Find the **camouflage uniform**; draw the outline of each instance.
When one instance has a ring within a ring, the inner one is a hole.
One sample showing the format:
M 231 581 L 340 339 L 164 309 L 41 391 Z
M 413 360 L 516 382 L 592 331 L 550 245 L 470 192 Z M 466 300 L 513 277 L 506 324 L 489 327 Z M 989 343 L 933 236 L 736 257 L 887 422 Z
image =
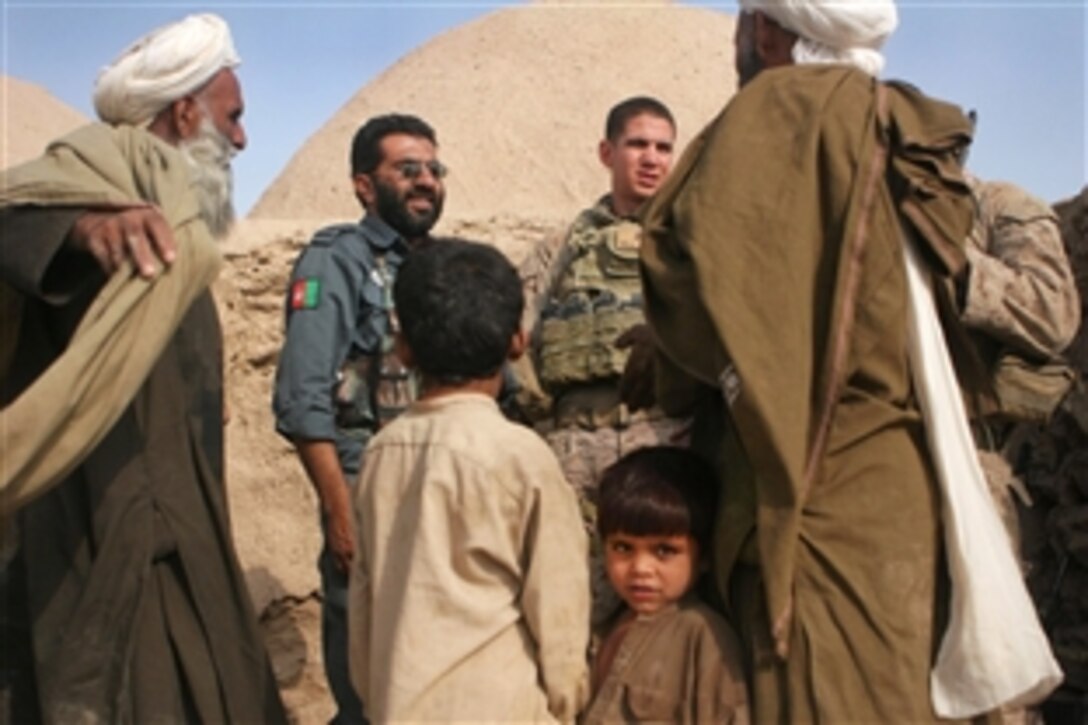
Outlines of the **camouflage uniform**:
M 1028 584 L 1067 679 L 1064 690 L 1088 690 L 1088 587 L 1088 555 L 1079 568 L 1069 550 L 1076 519 L 1088 520 L 1084 493 L 1074 502 L 1088 481 L 1088 435 L 1075 424 L 1076 416 L 1070 414 L 1085 395 L 1083 390 L 1070 395 L 1049 421 L 1010 422 L 999 415 L 974 421 L 981 459 L 1000 511 L 1022 559 Z M 1049 205 L 1010 184 L 969 179 L 977 204 L 977 216 L 966 248 L 970 268 L 963 290 L 962 320 L 971 332 L 984 363 L 993 366 L 1006 349 L 1033 362 L 1043 363 L 1058 358 L 1076 334 L 1081 318 L 1081 304 L 1054 211 Z M 1020 507 L 1011 494 L 1017 491 Z
M 1007 345 L 1027 355 L 1045 359 L 1055 357 L 1066 348 L 1076 333 L 1080 320 L 1080 303 L 1069 262 L 1063 247 L 1055 213 L 1049 205 L 1010 183 L 970 181 L 977 203 L 977 215 L 966 249 L 969 266 L 961 318 L 968 327 L 989 339 L 988 345 Z
M 976 219 L 967 242 L 968 272 L 961 291 L 962 306 L 961 317 L 971 334 L 984 364 L 989 366 L 997 380 L 999 361 L 1004 350 L 1039 364 L 1057 358 L 1075 335 L 1079 321 L 1079 300 L 1053 209 L 1013 184 L 983 181 L 968 177 L 976 203 Z M 1007 523 L 1016 538 L 1016 522 L 1006 485 L 1019 489 L 1023 500 L 1028 498 L 1007 463 L 1010 452 L 1006 444 L 1016 441 L 1014 427 L 995 414 L 975 424 L 983 464 Z
M 961 291 L 961 319 L 970 331 L 983 362 L 994 372 L 1003 351 L 1011 350 L 1018 356 L 1041 363 L 1057 357 L 1071 341 L 1079 323 L 1079 300 L 1052 207 L 1016 186 L 1002 182 L 987 182 L 968 176 L 976 204 L 975 221 L 966 246 L 969 270 Z M 1015 543 L 1019 547 L 1019 524 L 1009 489 L 1015 490 L 1025 503 L 1031 499 L 1010 467 L 1010 442 L 1015 444 L 1014 427 L 996 414 L 974 422 L 981 460 L 1003 519 Z
M 1045 426 L 1032 426 L 1016 462 L 1035 503 L 1024 516 L 1024 558 L 1029 562 L 1028 583 L 1066 678 L 1062 686 L 1042 707 L 1048 722 L 1088 722 L 1088 325 L 1083 324 L 1088 317 L 1088 186 L 1077 197 L 1054 206 L 1062 221 L 1062 232 L 1081 295 L 1081 328 L 1066 354 L 1078 375 L 1078 384 Z
M 541 242 L 522 266 L 521 274 L 527 293 L 525 328 L 531 332 L 531 354 L 516 369 L 521 387 L 521 407 L 558 456 L 564 475 L 580 496 L 589 533 L 595 535 L 594 492 L 602 472 L 624 454 L 647 445 L 678 443 L 687 422 L 665 417 L 659 409 L 630 413 L 619 398 L 618 381 L 628 355 L 612 343 L 627 329 L 644 321 L 637 259 L 642 227 L 634 220 L 617 217 L 611 210 L 611 198 L 607 195 L 578 216 L 565 236 L 556 235 Z M 594 617 L 604 617 L 616 600 L 611 596 L 599 559 L 599 545 L 594 545 Z

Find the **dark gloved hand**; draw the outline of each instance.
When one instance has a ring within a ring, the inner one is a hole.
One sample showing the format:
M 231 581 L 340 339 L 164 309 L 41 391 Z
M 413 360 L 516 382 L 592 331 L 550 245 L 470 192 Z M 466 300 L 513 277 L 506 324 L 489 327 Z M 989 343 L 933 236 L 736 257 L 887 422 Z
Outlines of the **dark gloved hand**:
M 619 384 L 619 391 L 621 399 L 631 412 L 652 407 L 655 403 L 655 340 L 652 332 L 648 325 L 643 323 L 633 326 L 620 335 L 614 343 L 617 348 L 631 350 Z

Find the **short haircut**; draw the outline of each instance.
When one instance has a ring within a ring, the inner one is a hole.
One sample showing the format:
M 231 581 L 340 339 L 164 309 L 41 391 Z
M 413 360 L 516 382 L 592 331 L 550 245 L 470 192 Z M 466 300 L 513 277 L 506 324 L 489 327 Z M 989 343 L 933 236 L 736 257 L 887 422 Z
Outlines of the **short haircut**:
M 713 521 L 716 515 L 718 484 L 714 469 L 702 457 L 690 450 L 671 446 L 653 446 L 638 449 L 624 456 L 604 471 L 597 493 L 597 520 L 598 532 L 602 540 L 612 533 L 623 533 L 634 536 L 658 536 L 691 535 L 704 553 L 709 551 Z
M 607 117 L 605 129 L 605 138 L 612 143 L 619 139 L 631 119 L 642 114 L 648 114 L 662 119 L 668 122 L 675 132 L 676 124 L 671 112 L 663 103 L 656 99 L 648 96 L 636 96 L 627 99 L 615 105 L 610 111 Z
M 517 271 L 501 252 L 485 244 L 454 238 L 437 238 L 427 241 L 409 254 L 397 273 L 393 294 L 400 328 L 420 372 L 434 380 L 446 384 L 456 384 L 489 377 L 500 370 L 507 357 L 511 340 L 519 328 L 524 303 L 521 283 Z
M 403 134 L 426 139 L 437 146 L 436 134 L 430 125 L 414 115 L 400 114 L 394 113 L 373 117 L 357 130 L 353 140 L 351 151 L 351 171 L 353 175 L 372 172 L 382 161 L 381 140 L 392 134 Z

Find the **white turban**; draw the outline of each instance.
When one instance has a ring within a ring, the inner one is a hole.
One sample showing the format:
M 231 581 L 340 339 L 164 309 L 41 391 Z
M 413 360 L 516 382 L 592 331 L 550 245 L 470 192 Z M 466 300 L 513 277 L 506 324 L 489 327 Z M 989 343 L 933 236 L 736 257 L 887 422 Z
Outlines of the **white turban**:
M 145 125 L 169 104 L 199 89 L 221 70 L 238 66 L 241 61 L 235 50 L 229 28 L 223 19 L 213 14 L 198 14 L 157 29 L 136 41 L 98 75 L 93 96 L 94 104 L 100 119 L 111 124 Z
M 876 77 L 883 68 L 884 60 L 880 50 L 897 25 L 898 19 L 894 0 L 740 0 L 741 10 L 761 12 L 799 36 L 792 50 L 793 60 L 798 64 L 827 63 L 839 63 L 852 65 Z

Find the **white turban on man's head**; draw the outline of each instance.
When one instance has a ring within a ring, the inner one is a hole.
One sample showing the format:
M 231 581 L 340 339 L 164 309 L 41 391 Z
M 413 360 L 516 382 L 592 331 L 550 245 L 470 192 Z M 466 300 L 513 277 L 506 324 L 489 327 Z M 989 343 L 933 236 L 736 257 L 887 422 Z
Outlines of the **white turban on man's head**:
M 852 65 L 874 76 L 881 72 L 885 61 L 880 50 L 897 25 L 898 17 L 894 0 L 740 0 L 741 10 L 761 12 L 799 36 L 791 52 L 797 64 L 840 63 Z
M 199 89 L 221 70 L 238 66 L 241 61 L 235 50 L 228 25 L 222 18 L 212 14 L 198 14 L 157 29 L 136 41 L 98 75 L 93 96 L 94 104 L 100 119 L 111 124 L 146 125 L 169 104 Z

